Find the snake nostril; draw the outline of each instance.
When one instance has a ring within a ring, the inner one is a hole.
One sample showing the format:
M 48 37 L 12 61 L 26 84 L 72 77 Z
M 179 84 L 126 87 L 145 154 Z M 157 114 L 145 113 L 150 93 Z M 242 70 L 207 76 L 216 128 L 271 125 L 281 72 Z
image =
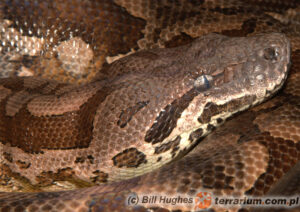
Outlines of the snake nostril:
M 279 52 L 278 48 L 274 47 L 272 47 L 264 49 L 263 53 L 263 57 L 267 60 L 270 60 L 272 62 L 277 62 L 279 59 Z

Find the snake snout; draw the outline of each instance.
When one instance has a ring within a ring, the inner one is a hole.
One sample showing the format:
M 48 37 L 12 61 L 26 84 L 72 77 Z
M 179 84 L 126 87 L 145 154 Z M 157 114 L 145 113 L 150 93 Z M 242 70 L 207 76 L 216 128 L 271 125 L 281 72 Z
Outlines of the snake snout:
M 264 43 L 264 48 L 262 51 L 261 55 L 264 59 L 273 63 L 280 62 L 284 63 L 282 64 L 287 66 L 290 62 L 290 43 L 288 39 L 284 34 L 278 33 L 270 33 L 265 36 L 261 42 Z
M 280 89 L 284 82 L 287 77 L 290 64 L 290 45 L 289 41 L 284 34 L 276 33 L 271 33 L 267 34 L 263 34 L 259 36 L 254 38 L 255 45 L 257 49 L 257 57 L 253 64 L 253 70 L 250 69 L 249 76 L 251 86 L 254 86 L 263 93 L 269 94 L 273 94 Z

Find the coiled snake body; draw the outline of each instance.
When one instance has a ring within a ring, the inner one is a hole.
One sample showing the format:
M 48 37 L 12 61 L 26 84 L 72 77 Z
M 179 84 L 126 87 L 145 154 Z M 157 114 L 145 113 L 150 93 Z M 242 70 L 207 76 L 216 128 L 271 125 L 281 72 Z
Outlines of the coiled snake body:
M 300 124 L 299 98 L 299 3 L 291 1 L 286 3 L 251 1 L 247 4 L 237 1 L 166 1 L 158 2 L 145 0 L 135 1 L 22 1 L 0 1 L 1 76 L 0 83 L 0 180 L 1 184 L 0 207 L 1 211 L 95 211 L 164 209 L 177 210 L 194 210 L 190 205 L 144 205 L 135 207 L 127 206 L 124 201 L 132 193 L 196 195 L 198 191 L 204 190 L 216 195 L 262 195 L 279 192 L 290 195 L 299 193 Z M 270 98 L 284 86 L 283 91 L 267 102 L 240 114 L 217 129 L 228 118 Z M 228 210 L 213 206 L 214 210 Z M 34 77 L 21 77 L 25 75 L 38 75 Z M 130 52 L 129 56 L 118 55 Z M 70 84 L 76 80 L 79 84 Z

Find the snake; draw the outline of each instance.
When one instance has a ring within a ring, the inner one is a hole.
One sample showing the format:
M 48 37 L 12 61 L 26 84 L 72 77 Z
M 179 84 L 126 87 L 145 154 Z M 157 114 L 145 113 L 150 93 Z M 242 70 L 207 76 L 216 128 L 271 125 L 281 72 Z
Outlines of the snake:
M 69 0 L 65 1 L 35 0 L 1 0 L 0 5 L 0 183 L 0 211 L 196 211 L 193 204 L 146 204 L 128 205 L 128 199 L 140 194 L 177 196 L 186 195 L 194 197 L 202 190 L 214 195 L 229 196 L 300 195 L 300 190 L 300 80 L 300 15 L 300 4 L 296 1 L 282 1 L 252 0 L 247 2 L 235 0 L 220 1 L 210 0 L 190 1 L 186 0 L 162 1 L 140 0 Z M 228 208 L 212 205 L 210 211 L 248 211 L 253 209 L 248 207 Z

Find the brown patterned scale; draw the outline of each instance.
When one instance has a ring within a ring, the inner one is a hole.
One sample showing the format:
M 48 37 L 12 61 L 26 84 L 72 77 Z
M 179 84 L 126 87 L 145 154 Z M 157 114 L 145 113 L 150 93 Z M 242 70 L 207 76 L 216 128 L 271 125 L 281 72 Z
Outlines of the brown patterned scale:
M 159 210 L 168 209 L 193 210 L 190 205 L 146 205 L 134 207 L 125 206 L 124 202 L 132 192 L 143 193 L 181 194 L 196 195 L 197 191 L 205 189 L 216 195 L 262 195 L 279 190 L 290 181 L 297 185 L 297 166 L 293 167 L 300 159 L 299 132 L 299 30 L 298 13 L 299 3 L 292 1 L 288 3 L 256 1 L 250 1 L 248 5 L 239 1 L 166 1 L 158 2 L 145 0 L 131 1 L 48 1 L 15 0 L 0 2 L 1 76 L 20 76 L 0 79 L 0 189 L 12 193 L 0 193 L 0 210 L 7 211 L 61 211 L 146 210 L 149 206 Z M 290 66 L 290 53 L 293 61 L 292 70 L 284 90 L 275 98 L 227 122 L 220 128 L 214 129 L 234 114 L 262 102 L 278 91 L 282 86 Z M 174 47 L 164 49 L 142 50 L 108 64 L 118 54 L 124 54 L 137 49 L 148 49 L 155 47 Z M 46 191 L 84 187 L 109 182 L 109 184 L 68 191 L 26 193 L 29 191 Z M 74 81 L 85 82 L 96 76 L 91 82 L 79 85 L 70 84 L 44 79 L 49 77 L 61 81 Z M 286 33 L 292 43 L 292 54 L 288 38 L 281 33 L 254 34 L 273 31 Z M 250 36 L 234 38 L 216 34 L 200 35 L 215 32 L 232 36 Z M 198 142 L 201 143 L 184 157 L 179 158 Z M 44 77 L 19 77 L 31 74 Z M 289 194 L 299 191 L 297 186 Z M 176 158 L 175 162 L 163 165 Z M 219 212 L 225 209 L 214 207 Z M 211 131 L 215 132 L 203 139 Z
M 53 82 L 36 78 L 5 78 L 0 80 L 2 94 L 1 101 L 1 148 L 4 154 L 3 165 L 12 172 L 20 175 L 33 184 L 43 183 L 45 179 L 57 174 L 64 175 L 65 169 L 81 180 L 93 183 L 96 179 L 102 182 L 119 180 L 139 175 L 170 161 L 181 151 L 186 150 L 199 138 L 204 136 L 218 124 L 217 119 L 225 119 L 235 113 L 261 102 L 280 88 L 286 76 L 289 64 L 290 47 L 287 39 L 282 34 L 269 34 L 244 38 L 233 38 L 212 34 L 196 40 L 189 45 L 168 49 L 160 49 L 133 54 L 120 60 L 125 60 L 123 67 L 129 64 L 136 70 L 133 74 L 128 67 L 128 72 L 108 79 L 98 79 L 90 83 L 76 87 L 65 84 L 56 84 L 49 87 Z M 147 54 L 152 54 L 152 65 L 145 64 L 148 68 L 135 63 L 144 57 L 148 59 Z M 192 131 L 203 131 L 194 139 L 190 139 Z M 227 58 L 223 51 L 232 52 Z M 115 68 L 114 63 L 110 68 Z

